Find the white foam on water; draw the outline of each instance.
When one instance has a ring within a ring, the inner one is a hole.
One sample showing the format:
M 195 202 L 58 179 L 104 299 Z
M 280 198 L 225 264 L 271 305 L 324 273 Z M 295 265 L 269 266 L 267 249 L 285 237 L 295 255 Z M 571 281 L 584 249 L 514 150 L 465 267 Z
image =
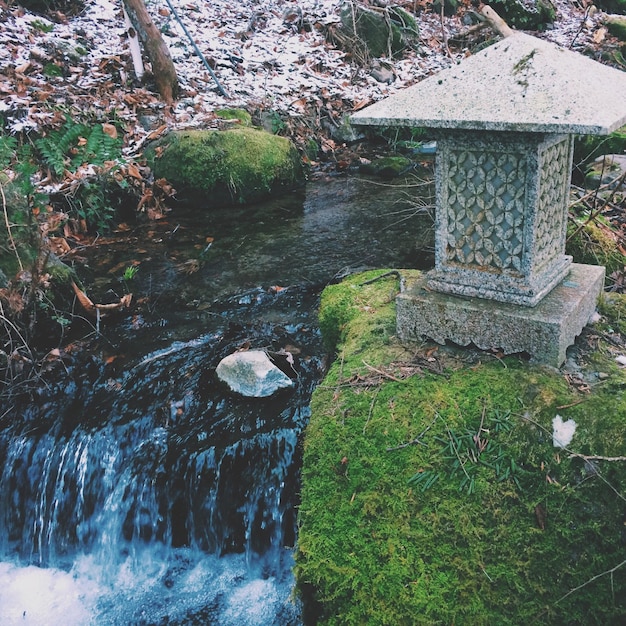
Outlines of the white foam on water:
M 236 590 L 230 597 L 222 616 L 226 624 L 245 624 L 249 626 L 262 626 L 268 623 L 276 613 L 276 609 L 280 602 L 274 579 L 262 580 L 258 579 L 249 582 Z
M 92 556 L 78 556 L 70 573 L 60 569 L 18 565 L 0 561 L 0 626 L 119 626 L 126 623 L 186 623 L 190 615 L 207 616 L 211 623 L 218 623 L 222 626 L 269 626 L 276 623 L 277 615 L 290 615 L 290 624 L 299 611 L 290 598 L 293 584 L 289 561 L 280 576 L 263 578 L 250 571 L 243 553 L 220 557 L 180 549 L 169 554 L 170 558 L 161 560 L 158 554 L 146 549 L 137 562 L 129 557 L 125 562 L 101 564 Z
M 45 569 L 34 566 L 18 566 L 0 561 L 0 623 L 4 626 L 83 626 L 90 623 L 92 613 L 99 596 L 98 584 L 88 578 L 78 577 L 64 571 L 52 568 Z

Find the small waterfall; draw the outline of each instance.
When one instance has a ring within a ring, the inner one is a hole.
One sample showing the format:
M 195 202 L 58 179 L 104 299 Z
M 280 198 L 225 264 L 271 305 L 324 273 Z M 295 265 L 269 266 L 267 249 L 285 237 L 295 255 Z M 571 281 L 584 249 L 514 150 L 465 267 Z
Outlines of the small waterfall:
M 0 624 L 126 625 L 131 624 L 300 624 L 298 608 L 292 599 L 291 553 L 296 535 L 294 512 L 298 493 L 299 438 L 307 420 L 309 396 L 323 369 L 318 356 L 300 357 L 296 388 L 265 399 L 234 398 L 214 377 L 216 363 L 250 335 L 250 327 L 232 333 L 216 333 L 162 347 L 112 371 L 103 355 L 64 355 L 62 375 L 15 403 L 0 431 Z M 291 342 L 313 342 L 319 353 L 317 332 L 302 326 Z M 263 346 L 278 341 L 271 327 L 264 327 Z

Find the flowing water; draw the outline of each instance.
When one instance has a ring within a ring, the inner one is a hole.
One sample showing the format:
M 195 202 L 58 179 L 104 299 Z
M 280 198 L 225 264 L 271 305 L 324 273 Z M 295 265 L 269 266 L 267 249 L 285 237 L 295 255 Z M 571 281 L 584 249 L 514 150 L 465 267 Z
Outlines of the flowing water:
M 363 267 L 414 267 L 424 263 L 431 222 L 416 203 L 416 191 L 348 180 L 309 184 L 305 197 L 291 197 L 253 208 L 169 215 L 162 223 L 130 229 L 127 234 L 80 252 L 93 298 L 117 298 L 126 288 L 133 291 L 136 305 L 129 313 L 75 325 L 62 350 L 52 355 L 41 376 L 6 398 L 0 413 L 0 623 L 50 626 L 155 624 L 285 625 L 302 623 L 292 572 L 302 434 L 308 420 L 310 395 L 324 373 L 326 359 L 315 317 L 320 290 L 338 276 Z M 281 364 L 294 381 L 294 387 L 260 400 L 237 397 L 215 378 L 214 370 L 220 359 L 244 345 L 292 355 Z M 138 268 L 132 281 L 119 279 L 129 265 Z

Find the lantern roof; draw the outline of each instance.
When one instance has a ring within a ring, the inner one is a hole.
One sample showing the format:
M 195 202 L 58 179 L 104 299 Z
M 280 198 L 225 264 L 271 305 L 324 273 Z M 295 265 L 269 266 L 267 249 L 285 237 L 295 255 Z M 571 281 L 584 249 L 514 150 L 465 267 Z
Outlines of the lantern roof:
M 447 129 L 606 135 L 626 124 L 626 72 L 604 65 L 585 56 L 552 43 L 523 33 L 515 33 L 448 68 L 396 94 L 352 114 L 352 123 L 359 125 L 373 125 L 419 127 Z

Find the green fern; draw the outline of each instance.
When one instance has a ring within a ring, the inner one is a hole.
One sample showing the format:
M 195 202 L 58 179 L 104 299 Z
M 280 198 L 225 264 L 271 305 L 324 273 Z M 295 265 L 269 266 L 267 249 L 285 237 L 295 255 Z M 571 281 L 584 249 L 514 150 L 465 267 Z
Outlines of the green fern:
M 75 122 L 68 117 L 65 124 L 60 130 L 51 132 L 45 137 L 38 139 L 35 143 L 46 165 L 58 176 L 62 176 L 66 169 L 73 173 L 83 164 L 101 165 L 106 161 L 119 159 L 121 155 L 121 141 L 108 135 L 104 132 L 102 124 L 96 124 L 92 126 Z
M 4 169 L 9 166 L 15 157 L 17 146 L 17 141 L 15 137 L 10 136 L 0 135 L 0 169 Z
M 53 137 L 47 137 L 36 140 L 35 144 L 39 151 L 46 165 L 52 169 L 54 173 L 58 176 L 62 175 L 65 170 L 65 156 L 57 143 L 55 143 Z

